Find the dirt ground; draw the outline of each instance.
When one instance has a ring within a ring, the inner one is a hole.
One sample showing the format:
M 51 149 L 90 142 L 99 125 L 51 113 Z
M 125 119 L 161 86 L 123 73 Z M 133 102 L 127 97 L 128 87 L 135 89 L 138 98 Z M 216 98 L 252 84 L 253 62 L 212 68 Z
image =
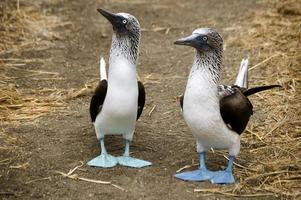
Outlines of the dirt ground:
M 123 191 L 112 186 L 69 179 L 57 174 L 56 171 L 67 172 L 82 162 L 86 162 L 99 153 L 98 143 L 88 113 L 90 94 L 70 100 L 64 112 L 58 111 L 34 121 L 16 126 L 8 124 L 1 126 L 20 139 L 19 148 L 9 154 L 12 158 L 8 165 L 0 165 L 0 199 L 7 199 L 170 199 L 178 200 L 189 199 L 232 199 L 232 197 L 220 195 L 203 195 L 192 191 L 197 188 L 211 188 L 218 187 L 207 182 L 189 183 L 177 180 L 172 176 L 181 167 L 198 162 L 198 156 L 195 152 L 195 143 L 182 118 L 177 97 L 183 92 L 193 57 L 193 49 L 172 45 L 176 39 L 192 32 L 196 27 L 215 27 L 225 39 L 237 35 L 235 25 L 239 24 L 239 20 L 247 16 L 257 8 L 255 1 L 235 0 L 222 1 L 218 0 L 170 0 L 138 1 L 114 0 L 110 1 L 94 0 L 87 1 L 67 0 L 58 0 L 52 1 L 44 0 L 36 5 L 46 16 L 56 17 L 63 25 L 47 30 L 53 35 L 52 39 L 45 37 L 50 46 L 48 48 L 18 52 L 20 57 L 25 59 L 38 58 L 44 60 L 43 63 L 30 63 L 26 68 L 34 70 L 41 70 L 59 73 L 59 80 L 38 80 L 27 77 L 17 79 L 18 86 L 29 89 L 42 88 L 56 88 L 64 90 L 83 88 L 86 83 L 96 82 L 99 76 L 98 71 L 99 54 L 104 55 L 107 61 L 112 31 L 111 25 L 95 10 L 100 7 L 115 12 L 127 12 L 137 16 L 142 27 L 142 33 L 138 73 L 145 84 L 147 97 L 144 113 L 138 122 L 131 150 L 135 157 L 151 161 L 153 166 L 142 169 L 132 169 L 120 166 L 110 169 L 91 168 L 85 165 L 76 172 L 79 176 L 98 180 L 109 181 L 120 186 L 127 191 Z M 224 83 L 230 83 L 233 79 L 241 59 L 248 55 L 242 48 L 226 45 L 224 64 Z M 122 137 L 110 137 L 107 141 L 108 150 L 116 155 L 123 153 Z M 210 153 L 208 160 L 209 167 L 217 169 L 225 166 L 227 161 L 221 156 Z M 239 164 L 248 166 L 248 160 L 255 156 L 244 153 L 244 142 L 238 160 Z M 250 123 L 255 123 L 266 118 L 257 106 L 258 112 L 254 115 Z M 26 163 L 24 168 L 9 168 Z M 270 195 L 269 199 L 279 199 Z M 241 177 L 236 177 L 239 182 Z

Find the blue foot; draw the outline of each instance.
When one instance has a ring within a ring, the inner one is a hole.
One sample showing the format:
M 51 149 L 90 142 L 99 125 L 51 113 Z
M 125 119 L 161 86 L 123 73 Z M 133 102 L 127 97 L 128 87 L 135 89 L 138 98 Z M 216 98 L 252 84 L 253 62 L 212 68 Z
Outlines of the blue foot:
M 211 179 L 215 174 L 216 173 L 206 169 L 198 169 L 198 170 L 186 172 L 175 174 L 175 177 L 182 180 L 187 181 L 202 181 Z
M 91 160 L 87 163 L 89 166 L 98 167 L 106 168 L 115 167 L 113 166 L 117 165 L 117 159 L 113 156 L 109 154 L 100 154 L 102 155 L 98 156 Z
M 217 174 L 213 176 L 210 180 L 212 183 L 221 184 L 231 184 L 235 183 L 235 181 L 234 177 L 232 173 L 232 171 L 220 171 L 215 173 Z
M 136 168 L 140 168 L 152 165 L 152 163 L 150 162 L 138 159 L 128 156 L 120 156 L 118 157 L 117 158 L 118 162 L 120 165 Z

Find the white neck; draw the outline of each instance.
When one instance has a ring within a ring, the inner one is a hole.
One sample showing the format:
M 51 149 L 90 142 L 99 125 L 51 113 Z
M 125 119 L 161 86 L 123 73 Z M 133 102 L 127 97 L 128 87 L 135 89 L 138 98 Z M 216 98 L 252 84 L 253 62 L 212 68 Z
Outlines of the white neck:
M 138 55 L 138 46 L 133 52 L 133 48 L 131 48 L 132 43 L 128 37 L 118 37 L 118 39 L 115 33 L 113 35 L 111 48 L 110 53 L 109 69 L 108 78 L 108 84 L 112 83 L 113 82 L 125 83 L 129 81 L 135 81 L 137 80 L 136 75 L 136 67 L 138 58 L 137 53 Z
M 197 51 L 196 53 L 190 73 L 190 77 L 195 75 L 200 76 L 203 78 L 201 79 L 207 80 L 209 84 L 216 85 L 218 85 L 220 81 L 220 72 L 221 58 L 220 58 L 215 54 L 211 52 L 202 53 L 202 52 Z
M 115 59 L 117 57 L 123 57 L 127 59 L 130 62 L 135 65 L 137 65 L 139 50 L 139 42 L 140 38 L 132 35 L 126 35 L 124 36 L 116 35 L 116 33 L 113 33 L 112 40 L 112 42 L 110 52 L 110 61 Z

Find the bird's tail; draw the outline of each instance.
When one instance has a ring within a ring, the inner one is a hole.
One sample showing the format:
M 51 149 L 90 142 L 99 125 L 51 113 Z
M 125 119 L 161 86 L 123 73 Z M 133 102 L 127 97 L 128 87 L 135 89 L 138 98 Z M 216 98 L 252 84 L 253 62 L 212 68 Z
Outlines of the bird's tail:
M 238 87 L 248 88 L 248 63 L 249 63 L 248 59 L 243 59 L 241 62 L 240 67 L 235 83 L 235 85 L 240 86 Z
M 282 87 L 279 85 L 270 85 L 266 86 L 260 86 L 248 89 L 243 92 L 243 93 L 245 96 L 249 96 L 256 93 L 267 90 L 277 87 Z
M 100 81 L 105 80 L 107 80 L 106 67 L 106 63 L 103 57 L 101 57 L 100 60 Z

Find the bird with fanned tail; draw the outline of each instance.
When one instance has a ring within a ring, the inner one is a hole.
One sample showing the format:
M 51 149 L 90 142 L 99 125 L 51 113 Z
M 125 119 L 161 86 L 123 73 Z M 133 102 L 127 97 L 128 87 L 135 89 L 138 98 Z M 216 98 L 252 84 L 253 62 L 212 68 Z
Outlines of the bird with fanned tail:
M 113 31 L 112 42 L 110 51 L 109 70 L 107 78 L 106 71 L 105 62 L 101 57 L 100 66 L 100 81 L 92 97 L 90 105 L 90 113 L 91 119 L 94 125 L 96 134 L 101 146 L 101 154 L 87 163 L 88 165 L 98 167 L 112 167 L 118 164 L 131 167 L 138 168 L 151 165 L 150 162 L 131 157 L 129 154 L 129 149 L 135 129 L 135 125 L 143 110 L 145 99 L 145 90 L 142 82 L 137 81 L 136 70 L 138 60 L 138 56 L 140 37 L 140 26 L 138 20 L 132 15 L 125 13 L 111 13 L 102 9 L 96 9 L 113 25 Z M 123 156 L 115 157 L 111 155 L 106 151 L 104 139 L 106 135 L 122 135 L 125 143 L 125 150 Z
M 234 183 L 235 181 L 232 171 L 234 159 L 238 154 L 240 150 L 240 136 L 246 127 L 250 117 L 253 113 L 253 107 L 247 96 L 276 87 L 281 87 L 277 85 L 261 86 L 252 88 L 248 88 L 248 59 L 243 59 L 235 82 L 233 86 L 220 85 L 220 72 L 222 64 L 223 50 L 223 40 L 219 33 L 213 29 L 209 28 L 198 28 L 190 36 L 177 40 L 174 44 L 181 45 L 186 45 L 195 48 L 196 52 L 184 94 L 180 99 L 183 115 L 186 122 L 196 140 L 197 151 L 199 154 L 200 164 L 198 170 L 179 173 L 175 175 L 176 178 L 188 181 L 200 181 L 209 180 L 213 183 L 224 184 Z M 222 171 L 210 171 L 205 164 L 205 154 L 210 148 L 225 149 L 229 149 L 229 159 L 227 168 Z

